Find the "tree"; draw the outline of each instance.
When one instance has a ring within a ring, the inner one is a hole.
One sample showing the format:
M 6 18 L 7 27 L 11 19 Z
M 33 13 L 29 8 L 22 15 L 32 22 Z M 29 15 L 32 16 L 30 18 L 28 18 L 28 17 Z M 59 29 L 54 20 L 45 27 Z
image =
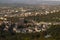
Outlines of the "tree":
M 60 39 L 60 25 L 52 25 L 47 31 L 47 33 L 52 35 L 53 38 L 57 40 Z

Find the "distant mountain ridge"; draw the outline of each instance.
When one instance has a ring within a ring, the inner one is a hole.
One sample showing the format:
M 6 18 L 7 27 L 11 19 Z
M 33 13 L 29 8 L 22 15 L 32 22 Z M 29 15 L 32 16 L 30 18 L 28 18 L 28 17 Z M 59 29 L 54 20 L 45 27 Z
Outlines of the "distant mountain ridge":
M 38 3 L 38 5 L 42 4 L 53 5 L 60 5 L 60 1 L 38 1 L 36 2 L 32 3 L 34 2 L 27 3 L 29 2 L 15 2 L 9 3 L 11 2 L 5 2 L 7 3 L 0 2 L 0 4 L 26 4 L 30 5 L 28 4 L 33 5 L 37 5 Z

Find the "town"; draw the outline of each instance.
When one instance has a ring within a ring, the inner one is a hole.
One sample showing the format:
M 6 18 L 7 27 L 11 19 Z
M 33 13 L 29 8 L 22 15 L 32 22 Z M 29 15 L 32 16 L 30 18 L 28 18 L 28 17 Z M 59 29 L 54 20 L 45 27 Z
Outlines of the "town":
M 19 33 L 25 34 L 30 33 L 28 34 L 33 33 L 40 33 L 48 31 L 49 28 L 50 30 L 51 26 L 60 25 L 60 6 L 59 5 L 55 6 L 57 5 L 42 5 L 38 6 L 37 7 L 35 6 L 30 6 L 29 8 L 29 6 L 15 7 L 10 7 L 8 6 L 4 7 L 0 7 L 0 30 L 2 35 L 4 32 L 8 33 L 8 32 L 12 34 L 13 35 L 16 33 L 21 34 Z M 51 37 L 51 34 L 48 34 L 43 37 L 47 38 Z
M 43 5 L 38 8 L 36 7 L 36 8 L 34 8 L 32 7 L 32 8 L 28 8 L 28 7 L 16 7 L 16 8 L 13 8 L 13 7 L 0 7 L 0 26 L 3 26 L 4 25 L 3 30 L 7 31 L 10 30 L 16 32 L 16 33 L 31 33 L 32 32 L 34 33 L 34 32 L 40 32 L 40 31 L 44 31 L 47 30 L 51 25 L 55 23 L 51 23 L 51 22 L 44 22 L 44 21 L 42 21 L 38 23 L 38 22 L 35 21 L 31 19 L 25 19 L 25 17 L 29 17 L 29 16 L 37 16 L 37 15 L 40 15 L 41 16 L 41 15 L 48 15 L 49 14 L 55 13 L 60 11 L 59 7 L 54 7 L 54 6 L 52 7 L 52 6 L 51 7 L 45 6 Z M 55 24 L 56 25 L 56 24 L 60 24 L 60 23 L 57 23 Z M 53 9 L 50 8 L 52 7 Z M 53 7 L 54 7 L 54 8 Z M 11 18 L 11 19 L 10 19 Z M 48 21 L 48 20 L 47 20 Z

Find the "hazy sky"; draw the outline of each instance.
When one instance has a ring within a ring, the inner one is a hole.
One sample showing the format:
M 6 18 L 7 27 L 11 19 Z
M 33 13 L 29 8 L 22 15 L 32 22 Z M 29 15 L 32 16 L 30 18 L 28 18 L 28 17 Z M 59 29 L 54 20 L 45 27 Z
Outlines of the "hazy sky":
M 47 1 L 60 1 L 60 0 L 44 0 Z
M 45 1 L 60 1 L 60 0 L 0 0 L 0 3 L 32 3 L 32 4 Z
M 22 2 L 30 2 L 28 1 L 32 2 L 35 1 L 33 2 L 38 1 L 60 1 L 60 0 L 0 0 L 0 2 L 17 2 L 15 1 Z

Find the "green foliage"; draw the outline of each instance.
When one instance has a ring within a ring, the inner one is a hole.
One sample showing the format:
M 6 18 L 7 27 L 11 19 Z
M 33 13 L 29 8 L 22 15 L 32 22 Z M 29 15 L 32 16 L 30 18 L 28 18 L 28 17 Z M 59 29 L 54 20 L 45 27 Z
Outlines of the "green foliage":
M 52 35 L 53 38 L 57 40 L 60 40 L 60 25 L 52 25 L 50 29 L 47 30 L 47 33 Z
M 2 31 L 2 35 L 0 30 L 0 40 L 60 40 L 60 25 L 50 25 L 52 26 L 48 29 L 47 30 L 46 32 L 34 33 L 15 33 L 14 35 L 9 32 L 4 31 L 3 33 Z M 53 35 L 49 38 L 45 38 L 45 35 L 48 34 Z
M 31 19 L 38 22 L 42 21 L 49 22 L 60 22 L 60 12 L 55 12 L 57 13 L 50 13 L 46 15 L 39 15 L 26 17 L 26 19 Z

